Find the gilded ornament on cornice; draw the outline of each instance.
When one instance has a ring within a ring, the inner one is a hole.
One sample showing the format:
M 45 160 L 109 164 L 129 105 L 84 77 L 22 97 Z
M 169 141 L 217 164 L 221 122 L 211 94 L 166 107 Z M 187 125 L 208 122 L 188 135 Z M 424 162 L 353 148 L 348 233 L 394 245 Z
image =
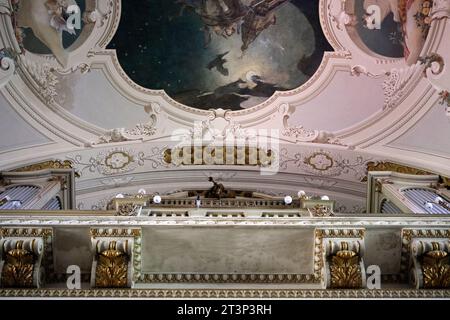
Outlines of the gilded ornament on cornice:
M 406 174 L 417 175 L 431 175 L 433 174 L 424 170 L 411 167 L 387 161 L 386 162 L 382 161 L 378 162 L 368 162 L 367 165 L 367 172 L 378 171 L 389 171 Z M 363 183 L 367 181 L 367 176 L 362 179 Z
M 441 179 L 444 187 L 449 188 L 450 188 L 450 178 L 444 177 L 441 176 Z
M 34 228 L 30 229 L 24 228 L 0 228 L 0 236 L 4 238 L 11 237 L 40 237 L 47 238 L 52 236 L 52 229 L 48 229 Z
M 428 239 L 450 239 L 450 229 L 402 229 L 402 246 L 401 271 L 401 276 L 404 280 L 408 274 L 409 266 L 409 262 L 411 258 L 411 248 L 413 240 L 419 238 L 430 240 Z
M 197 274 L 188 274 L 190 273 L 176 274 L 170 273 L 168 274 L 144 274 L 140 282 L 143 283 L 248 283 L 261 284 L 265 283 L 270 284 L 277 284 L 282 283 L 286 284 L 313 283 L 319 283 L 319 279 L 313 274 Z
M 348 250 L 341 250 L 331 257 L 330 267 L 331 283 L 331 288 L 338 289 L 347 289 L 362 288 L 362 274 L 360 264 L 360 257 L 356 252 Z
M 329 217 L 334 216 L 334 215 L 330 207 L 325 205 L 317 204 L 317 205 L 311 208 L 308 208 L 308 210 L 313 216 L 318 217 Z
M 102 237 L 140 237 L 141 235 L 141 230 L 139 229 L 110 229 L 112 230 L 104 229 L 91 229 L 90 231 L 91 235 L 93 238 Z
M 358 238 L 363 239 L 365 234 L 365 230 L 363 229 L 316 229 L 315 233 L 316 237 L 317 238 L 321 239 L 325 237 L 328 238 Z
M 95 277 L 95 286 L 103 288 L 120 288 L 127 287 L 128 263 L 129 258 L 126 253 L 116 249 L 116 241 L 112 241 L 109 246 L 109 249 L 99 253 L 98 258 Z
M 122 204 L 118 204 L 117 215 L 120 216 L 136 216 L 138 212 L 139 207 L 141 207 L 138 204 L 134 203 L 120 203 Z
M 355 238 L 364 239 L 365 233 L 365 229 L 334 229 L 315 229 L 315 241 L 316 245 L 315 254 L 314 261 L 315 259 L 314 268 L 314 275 L 317 281 L 321 281 L 323 279 L 322 274 L 322 269 L 324 265 L 324 260 L 323 258 L 325 250 L 324 242 L 324 238 Z
M 308 299 L 316 298 L 319 299 L 329 298 L 338 299 L 408 299 L 440 298 L 441 299 L 450 297 L 450 290 L 431 290 L 391 289 L 369 290 L 360 289 L 334 290 L 296 289 L 226 289 L 186 289 L 180 288 L 168 289 L 163 289 L 93 289 L 70 290 L 64 289 L 24 289 L 20 290 L 10 289 L 0 289 L 0 297 L 21 297 L 72 298 L 122 298 L 145 299 L 154 298 L 165 299 L 169 298 L 188 299 L 208 299 L 215 298 L 222 299 L 226 298 L 233 299 L 240 299 L 244 298 L 259 299 L 263 298 L 270 299 L 291 299 L 295 298 Z
M 23 241 L 17 241 L 15 249 L 8 251 L 5 256 L 5 260 L 4 265 L 2 270 L 1 281 L 3 287 L 7 287 L 22 288 L 33 287 L 33 274 L 34 268 L 35 258 L 34 254 L 30 251 L 23 249 Z
M 422 260 L 422 264 L 423 280 L 424 288 L 431 289 L 450 288 L 450 257 L 447 252 L 440 250 L 434 250 L 428 252 L 423 255 Z
M 67 160 L 61 161 L 63 160 L 49 160 L 51 161 L 46 161 L 26 166 L 12 170 L 12 172 L 30 172 L 43 170 L 52 169 L 72 169 L 73 165 L 71 161 Z
M 212 146 L 201 146 L 197 147 L 192 145 L 193 146 L 178 147 L 174 149 L 166 149 L 163 154 L 163 159 L 166 164 L 183 165 L 235 165 L 258 166 L 270 166 L 276 158 L 275 153 L 271 150 L 264 150 L 259 148 L 247 146 L 238 147 L 236 146 L 220 146 L 216 147 Z
M 46 276 L 45 275 L 46 281 L 53 279 L 54 273 L 53 248 L 53 229 L 49 228 L 35 227 L 30 228 L 28 224 L 28 226 L 20 228 L 21 227 L 11 227 L 13 228 L 1 227 L 0 230 L 0 238 L 41 238 L 43 242 L 43 259 L 42 264 L 45 268 Z

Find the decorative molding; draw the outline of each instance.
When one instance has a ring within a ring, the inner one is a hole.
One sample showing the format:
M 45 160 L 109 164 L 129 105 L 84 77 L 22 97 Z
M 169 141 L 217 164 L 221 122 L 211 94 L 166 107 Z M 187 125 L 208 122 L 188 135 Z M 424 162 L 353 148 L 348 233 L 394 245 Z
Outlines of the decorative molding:
M 410 273 L 411 281 L 416 289 L 450 289 L 450 259 L 449 255 L 450 247 L 450 239 L 413 239 L 411 246 L 411 252 L 412 264 Z
M 343 146 L 348 146 L 340 141 L 333 133 L 328 132 L 320 130 L 314 130 L 306 129 L 302 126 L 296 126 L 294 127 L 287 127 L 282 131 L 282 135 L 286 137 L 293 138 L 298 142 L 322 143 L 323 144 L 331 144 Z
M 164 152 L 167 148 L 152 147 L 151 154 L 146 154 L 143 152 L 137 152 L 131 149 L 117 147 L 100 152 L 95 156 L 90 157 L 89 160 L 83 160 L 83 156 L 79 154 L 72 157 L 65 157 L 72 162 L 81 176 L 87 169 L 91 174 L 96 172 L 102 175 L 111 175 L 130 172 L 134 171 L 136 168 L 144 166 L 146 162 L 150 162 L 153 169 L 160 167 L 164 167 L 167 168 L 167 165 L 164 161 Z
M 134 128 L 130 129 L 121 128 L 117 128 L 110 130 L 103 136 L 99 137 L 97 141 L 89 144 L 86 146 L 91 147 L 97 145 L 112 143 L 123 142 L 135 141 L 139 140 L 143 142 L 156 134 L 157 130 L 157 114 L 160 113 L 161 109 L 160 105 L 156 103 L 152 103 L 152 104 L 145 108 L 146 112 L 150 114 L 150 119 L 147 123 L 143 124 L 137 124 Z
M 359 288 L 365 287 L 365 271 L 362 259 L 364 252 L 364 241 L 365 229 L 358 228 L 352 229 L 344 228 L 346 229 L 315 229 L 315 250 L 314 267 L 316 278 L 321 279 L 323 288 L 339 288 L 340 286 L 349 287 L 354 287 L 356 280 L 361 279 Z M 336 256 L 339 251 L 350 251 L 354 253 L 350 256 L 345 252 Z M 355 257 L 358 257 L 356 267 L 354 263 Z
M 97 288 L 121 288 L 132 287 L 132 270 L 133 266 L 132 262 L 133 246 L 134 237 L 129 238 L 120 238 L 120 240 L 105 238 L 99 238 L 92 239 L 93 255 L 93 261 L 91 275 L 91 286 Z
M 32 227 L 28 228 L 12 227 L 4 226 L 0 228 L 0 238 L 3 239 L 0 247 L 0 251 L 8 247 L 11 249 L 16 246 L 18 241 L 23 241 L 16 253 L 20 255 L 20 250 L 29 251 L 33 256 L 33 277 L 32 285 L 35 287 L 40 287 L 44 279 L 49 280 L 54 276 L 53 253 L 53 230 L 49 228 L 41 228 Z M 29 260 L 30 255 L 26 254 L 19 258 L 13 258 L 17 261 L 24 260 L 21 258 L 25 258 Z M 0 252 L 1 253 L 0 260 L 4 252 Z
M 121 204 L 118 204 L 118 208 L 117 213 L 118 216 L 137 216 L 141 207 L 135 203 L 125 203 Z
M 43 279 L 43 268 L 41 264 L 43 252 L 43 245 L 42 238 L 8 238 L 0 240 L 0 283 L 2 287 L 25 288 L 35 287 L 39 288 Z
M 352 207 L 348 207 L 344 204 L 337 203 L 337 205 L 335 205 L 334 212 L 335 213 L 355 214 L 362 214 L 366 213 L 366 206 L 362 204 L 363 205 L 353 205 Z
M 420 239 L 424 241 L 432 242 L 438 239 L 450 239 L 450 229 L 422 229 L 416 228 L 412 229 L 408 228 L 402 229 L 402 244 L 401 267 L 401 275 L 403 279 L 407 279 L 410 266 L 414 257 L 410 256 L 412 252 L 413 254 L 414 242 L 415 239 Z M 420 284 L 420 281 L 415 282 Z
M 56 87 L 59 82 L 58 76 L 53 66 L 46 62 L 39 60 L 33 60 L 25 56 L 18 57 L 18 62 L 19 66 L 29 74 L 32 79 L 34 83 L 33 87 L 35 92 L 42 100 L 46 105 L 52 105 L 56 103 L 55 100 L 58 95 Z
M 11 172 L 31 172 L 44 170 L 59 169 L 73 169 L 73 164 L 71 161 L 67 160 L 48 160 L 50 161 L 46 161 L 18 168 L 11 170 Z
M 115 228 L 111 229 L 95 228 L 91 230 L 91 239 L 93 246 L 93 251 L 98 254 L 98 248 L 106 248 L 103 244 L 107 243 L 109 249 L 109 243 L 112 241 L 121 241 L 121 243 L 125 245 L 122 251 L 128 255 L 127 279 L 127 286 L 132 287 L 134 282 L 141 277 L 141 229 L 131 228 Z M 94 274 L 96 269 L 93 264 L 91 275 L 91 284 L 95 287 L 95 278 Z M 96 240 L 101 240 L 104 242 L 100 242 Z
M 365 175 L 366 177 L 366 169 L 367 163 L 372 159 L 366 159 L 362 156 L 358 156 L 353 160 L 344 158 L 342 154 L 334 154 L 328 151 L 320 150 L 314 151 L 310 151 L 306 153 L 300 153 L 300 152 L 290 155 L 287 149 L 282 149 L 280 153 L 280 169 L 287 170 L 289 165 L 293 165 L 293 167 L 314 175 L 321 176 L 330 176 L 335 177 L 344 174 L 352 174 L 356 180 L 362 180 Z
M 448 0 L 433 0 L 433 6 L 430 14 L 432 18 L 432 20 L 439 20 L 445 18 L 450 18 L 450 1 Z
M 131 219 L 128 217 L 100 217 L 97 215 L 84 217 L 69 217 L 71 218 L 57 217 L 47 218 L 41 217 L 37 217 L 32 220 L 26 217 L 16 216 L 13 218 L 6 216 L 0 216 L 0 223 L 4 226 L 21 226 L 24 228 L 37 225 L 44 227 L 49 226 L 84 226 L 88 225 L 101 227 L 107 225 L 115 226 L 115 228 L 134 226 L 134 227 L 147 226 L 175 225 L 180 226 L 283 226 L 321 227 L 325 225 L 334 228 L 342 228 L 348 226 L 348 217 L 342 218 L 337 216 L 329 218 L 325 217 L 321 219 L 286 219 L 280 218 L 268 219 L 252 217 L 248 219 L 226 218 L 199 218 L 191 217 L 184 219 L 149 219 L 145 217 L 135 217 Z M 352 219 L 352 223 L 366 227 L 376 226 L 377 227 L 395 227 L 416 228 L 420 226 L 433 228 L 438 227 L 446 228 L 450 226 L 450 217 L 441 216 L 437 217 L 396 217 L 388 218 L 384 216 L 381 217 L 374 214 L 367 214 L 364 216 L 357 216 Z
M 312 143 L 331 144 L 349 147 L 349 146 L 341 142 L 333 133 L 321 130 L 315 130 L 307 129 L 300 125 L 294 126 L 290 126 L 288 122 L 291 115 L 291 111 L 288 104 L 281 104 L 278 109 L 279 113 L 281 113 L 283 117 L 283 125 L 282 136 L 292 139 L 296 143 L 302 142 L 303 143 Z
M 318 204 L 313 207 L 309 208 L 308 209 L 309 213 L 314 217 L 330 217 L 334 216 L 333 210 L 329 206 L 325 205 Z
M 420 64 L 416 64 L 412 66 L 399 69 L 393 69 L 386 73 L 386 78 L 383 83 L 382 87 L 384 91 L 384 97 L 385 95 L 383 110 L 387 110 L 392 109 L 398 106 L 403 99 L 407 92 L 408 86 L 418 71 L 426 69 Z
M 356 16 L 352 14 L 348 14 L 346 11 L 346 0 L 340 0 L 340 7 L 335 6 L 337 10 L 331 10 L 331 2 L 330 4 L 328 8 L 329 8 L 328 15 L 331 21 L 335 23 L 336 29 L 340 31 L 344 30 L 345 26 L 352 25 L 356 25 L 357 23 L 357 18 Z
M 24 289 L 20 290 L 0 289 L 0 296 L 4 297 L 25 298 L 23 297 L 36 298 L 88 298 L 93 299 L 98 298 L 102 299 L 107 298 L 122 298 L 145 299 L 153 298 L 160 299 L 174 298 L 183 299 L 241 299 L 245 298 L 252 299 L 360 299 L 415 299 L 450 298 L 450 290 L 414 290 L 402 289 L 368 290 L 344 290 L 282 289 L 190 289 L 175 288 L 175 289 L 102 289 L 80 290 L 54 289 L 42 289 L 36 290 Z
M 202 274 L 196 273 L 198 274 L 143 274 L 139 280 L 139 283 L 218 283 L 237 283 L 242 284 L 246 283 L 259 284 L 293 284 L 297 283 L 308 284 L 316 284 L 318 282 L 314 275 L 304 274 Z
M 350 250 L 344 249 L 351 245 L 347 242 L 341 242 L 341 249 L 327 258 L 329 259 L 328 265 L 330 277 L 329 287 L 335 289 L 343 289 L 362 288 L 364 284 L 363 280 L 363 276 L 365 273 L 364 265 L 360 256 L 359 249 Z
M 431 75 L 435 76 L 441 74 L 444 69 L 445 65 L 445 63 L 443 57 L 436 53 L 432 53 L 424 57 L 419 57 L 418 62 L 419 60 L 420 64 L 424 66 L 424 76 L 427 77 Z
M 181 144 L 193 144 L 197 142 L 207 143 L 209 145 L 217 144 L 222 145 L 227 141 L 231 141 L 235 142 L 235 140 L 243 141 L 256 139 L 257 135 L 256 130 L 243 128 L 240 123 L 235 122 L 232 118 L 231 114 L 231 110 L 226 110 L 218 108 L 220 109 L 209 109 L 206 120 L 199 121 L 195 121 L 193 126 L 188 129 L 180 129 L 174 131 L 173 136 L 180 136 L 180 140 Z
M 15 63 L 10 54 L 4 49 L 0 51 L 0 88 L 3 88 L 10 80 L 15 71 Z
M 417 175 L 433 175 L 433 173 L 428 172 L 421 169 L 419 169 L 387 161 L 378 161 L 374 162 L 372 161 L 367 163 L 367 172 L 380 171 L 388 171 L 400 173 L 404 174 Z M 362 182 L 366 182 L 367 180 L 367 176 L 365 176 L 362 180 Z

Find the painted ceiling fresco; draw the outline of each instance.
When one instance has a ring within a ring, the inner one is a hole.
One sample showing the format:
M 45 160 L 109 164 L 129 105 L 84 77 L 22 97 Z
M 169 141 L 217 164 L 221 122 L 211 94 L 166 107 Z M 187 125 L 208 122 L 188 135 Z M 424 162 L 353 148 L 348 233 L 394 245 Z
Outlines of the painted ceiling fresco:
M 35 31 L 31 28 L 32 22 L 30 24 L 20 30 L 18 35 L 21 39 L 21 45 L 28 51 L 39 54 L 51 54 L 52 50 L 48 46 L 48 41 L 41 36 L 41 37 L 36 36 Z M 61 45 L 66 51 L 77 40 L 81 33 L 84 23 L 81 18 L 81 29 L 74 29 L 74 33 L 65 32 L 61 32 L 57 35 L 62 39 Z M 36 3 L 50 12 L 49 8 L 54 1 L 50 0 L 32 0 Z M 66 3 L 69 5 L 75 4 L 79 6 L 81 12 L 84 12 L 86 7 L 86 0 L 73 0 Z M 38 20 L 42 19 L 43 23 L 47 23 L 49 17 L 41 16 L 36 14 L 30 16 Z M 22 5 L 26 9 L 28 9 L 26 2 L 22 0 L 19 4 L 19 9 Z M 25 13 L 29 16 L 29 12 Z M 43 30 L 43 32 L 47 31 L 49 33 L 47 30 Z
M 120 63 L 131 79 L 142 86 L 152 89 L 163 89 L 176 101 L 192 107 L 204 109 L 218 108 L 238 110 L 255 106 L 265 101 L 277 91 L 291 90 L 303 84 L 314 74 L 321 62 L 325 51 L 332 51 L 322 32 L 319 20 L 319 10 L 318 1 L 294 0 L 149 0 L 130 1 L 122 1 L 122 15 L 119 28 L 108 48 L 116 49 Z
M 426 40 L 430 27 L 431 19 L 429 16 L 433 4 L 433 0 L 359 0 L 355 2 L 355 10 L 358 33 L 365 45 L 372 51 L 381 55 L 391 57 L 404 57 L 407 63 L 411 65 L 416 63 Z M 372 6 L 379 8 L 379 14 L 380 26 L 376 28 L 369 28 L 368 23 L 374 22 L 369 17 L 374 13 L 369 11 Z
M 367 7 L 373 3 L 372 2 L 362 1 L 355 1 L 355 11 L 358 23 L 357 26 L 357 31 L 364 43 L 369 49 L 378 54 L 389 57 L 394 57 L 398 58 L 404 56 L 403 39 L 403 31 L 400 23 L 395 21 L 393 12 L 389 12 L 381 23 L 381 29 L 370 29 L 363 23 Z

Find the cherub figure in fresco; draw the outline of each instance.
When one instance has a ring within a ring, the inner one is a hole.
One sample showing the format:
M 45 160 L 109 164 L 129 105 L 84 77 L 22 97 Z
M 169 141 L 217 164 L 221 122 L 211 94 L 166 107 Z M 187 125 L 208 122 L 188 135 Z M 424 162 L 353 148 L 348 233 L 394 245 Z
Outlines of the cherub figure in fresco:
M 68 62 L 68 52 L 64 49 L 62 39 L 62 32 L 66 31 L 73 34 L 73 30 L 68 29 L 66 21 L 68 17 L 67 12 L 67 8 L 71 5 L 76 5 L 75 0 L 20 0 L 20 4 L 18 12 L 16 12 L 17 26 L 20 28 L 31 28 L 35 36 L 48 47 L 61 65 L 66 66 Z

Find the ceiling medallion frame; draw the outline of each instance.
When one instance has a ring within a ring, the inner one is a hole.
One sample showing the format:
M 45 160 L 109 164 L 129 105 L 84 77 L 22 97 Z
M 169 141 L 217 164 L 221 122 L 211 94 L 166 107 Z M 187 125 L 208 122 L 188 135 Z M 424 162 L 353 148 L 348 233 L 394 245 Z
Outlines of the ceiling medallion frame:
M 38 55 L 28 52 L 19 59 L 19 66 L 28 64 L 23 59 L 49 65 L 50 69 L 61 75 L 79 70 L 83 73 L 88 72 L 92 68 L 105 70 L 112 84 L 120 92 L 143 105 L 156 102 L 161 104 L 163 111 L 173 116 L 184 110 L 182 117 L 203 116 L 207 115 L 208 111 L 190 107 L 177 102 L 166 94 L 164 90 L 154 90 L 142 87 L 129 78 L 120 65 L 115 50 L 105 50 L 107 45 L 114 35 L 118 27 L 121 14 L 121 0 L 99 1 L 86 0 L 89 15 L 95 19 L 85 19 L 88 23 L 90 34 L 74 50 L 70 52 L 70 63 L 63 68 L 54 57 Z M 363 74 L 373 77 L 383 76 L 388 71 L 392 69 L 403 69 L 407 66 L 404 60 L 384 57 L 361 49 L 348 29 L 342 27 L 341 22 L 337 17 L 342 16 L 353 2 L 352 0 L 344 1 L 319 0 L 319 13 L 320 21 L 324 35 L 335 51 L 331 52 L 325 52 L 322 62 L 316 72 L 308 81 L 297 88 L 283 92 L 279 91 L 262 103 L 250 108 L 231 112 L 234 117 L 253 115 L 258 119 L 263 111 L 273 110 L 282 103 L 297 104 L 314 96 L 324 89 L 328 76 L 333 73 L 336 68 L 350 69 L 352 74 L 357 75 Z M 10 38 L 11 46 L 16 52 L 20 52 L 20 46 L 16 39 Z M 445 10 L 438 8 L 434 11 L 437 19 L 441 19 Z M 428 41 L 423 51 L 428 53 L 432 42 Z M 47 96 L 45 103 L 53 102 Z M 431 28 L 430 33 L 436 33 L 435 28 Z

